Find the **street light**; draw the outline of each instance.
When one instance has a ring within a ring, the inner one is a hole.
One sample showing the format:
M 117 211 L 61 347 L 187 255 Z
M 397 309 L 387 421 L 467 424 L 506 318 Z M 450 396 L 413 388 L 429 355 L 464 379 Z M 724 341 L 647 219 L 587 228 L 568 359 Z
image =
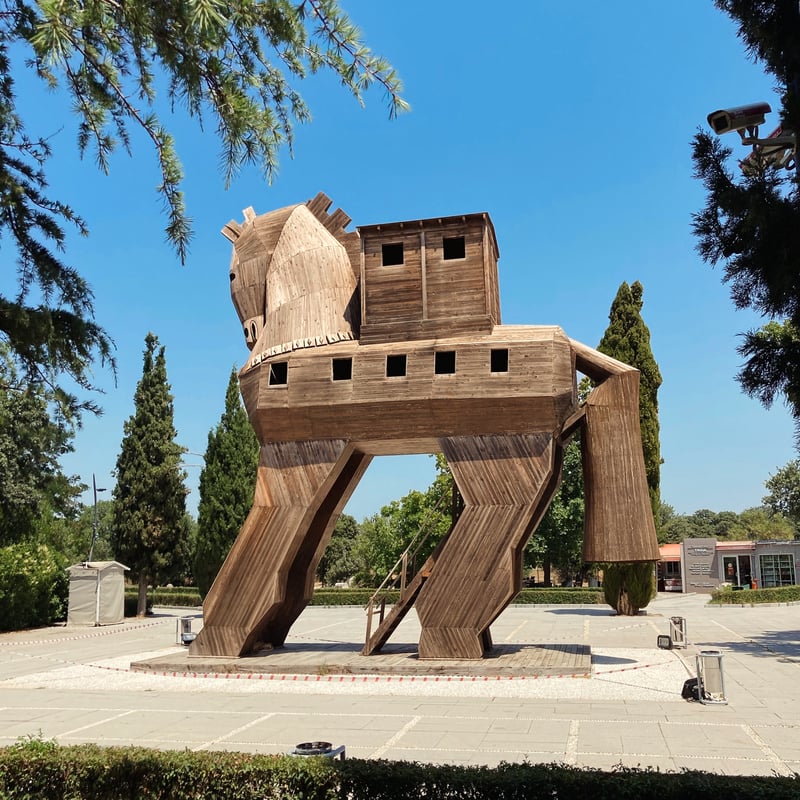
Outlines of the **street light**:
M 93 552 L 93 550 L 97 536 L 97 496 L 98 492 L 105 492 L 106 488 L 97 488 L 94 472 L 92 477 L 93 495 L 93 503 L 92 535 L 89 553 L 86 561 L 91 563 Z

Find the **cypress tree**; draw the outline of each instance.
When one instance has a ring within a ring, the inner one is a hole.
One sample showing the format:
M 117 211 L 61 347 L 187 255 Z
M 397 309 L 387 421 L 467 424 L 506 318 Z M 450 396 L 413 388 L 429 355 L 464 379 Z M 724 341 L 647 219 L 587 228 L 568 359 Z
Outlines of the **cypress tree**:
M 202 596 L 208 592 L 252 505 L 259 457 L 258 441 L 240 399 L 238 379 L 234 368 L 231 373 L 226 392 L 224 411 L 216 428 L 209 432 L 204 467 L 200 475 L 197 542 L 194 560 L 194 576 Z
M 142 376 L 137 386 L 134 398 L 134 413 L 125 423 L 121 450 L 116 463 L 116 485 L 114 491 L 114 516 L 112 543 L 116 558 L 130 567 L 139 584 L 138 616 L 144 615 L 146 608 L 146 590 L 148 582 L 169 578 L 186 563 L 187 533 L 185 521 L 185 473 L 181 467 L 181 456 L 184 451 L 175 441 L 176 435 L 173 418 L 173 399 L 167 377 L 165 354 L 155 334 L 147 333 Z
M 636 281 L 630 287 L 626 282 L 622 283 L 612 304 L 609 316 L 609 324 L 597 348 L 601 352 L 638 369 L 640 373 L 639 404 L 642 443 L 648 487 L 654 518 L 658 522 L 660 503 L 660 469 L 661 465 L 657 392 L 663 380 L 650 346 L 650 333 L 641 315 L 643 291 L 642 284 Z
M 597 350 L 640 370 L 639 404 L 641 435 L 648 489 L 655 522 L 659 524 L 660 494 L 660 450 L 657 394 L 662 378 L 650 345 L 650 333 L 641 316 L 643 287 L 637 280 L 630 287 L 626 281 L 622 283 L 612 304 L 609 316 L 609 324 Z M 648 604 L 654 595 L 652 563 L 637 563 L 608 565 L 604 571 L 606 601 L 622 614 L 633 615 Z

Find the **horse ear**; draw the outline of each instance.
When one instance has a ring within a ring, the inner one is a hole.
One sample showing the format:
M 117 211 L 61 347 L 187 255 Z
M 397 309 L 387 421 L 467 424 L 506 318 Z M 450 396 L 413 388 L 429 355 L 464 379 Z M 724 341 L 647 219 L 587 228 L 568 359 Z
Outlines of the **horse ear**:
M 234 220 L 230 220 L 221 230 L 221 232 L 231 243 L 235 243 L 241 234 L 242 226 Z
M 221 232 L 230 242 L 235 243 L 241 234 L 243 225 L 231 219 L 222 229 Z M 251 222 L 257 217 L 253 207 L 248 207 L 242 211 L 246 223 Z

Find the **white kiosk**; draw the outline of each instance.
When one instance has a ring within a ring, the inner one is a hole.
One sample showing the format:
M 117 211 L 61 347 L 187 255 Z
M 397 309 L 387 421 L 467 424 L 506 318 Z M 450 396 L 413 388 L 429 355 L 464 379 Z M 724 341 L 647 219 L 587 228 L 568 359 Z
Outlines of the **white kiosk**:
M 72 625 L 95 626 L 123 623 L 124 618 L 124 572 L 130 568 L 116 561 L 104 561 L 100 562 L 85 562 L 68 567 L 70 579 L 67 624 Z

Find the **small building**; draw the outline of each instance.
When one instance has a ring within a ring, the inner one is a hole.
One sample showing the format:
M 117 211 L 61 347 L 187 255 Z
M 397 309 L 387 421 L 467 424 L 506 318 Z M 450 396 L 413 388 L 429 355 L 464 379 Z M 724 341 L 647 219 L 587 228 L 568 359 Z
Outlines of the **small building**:
M 124 572 L 130 568 L 116 561 L 103 561 L 101 562 L 84 562 L 69 567 L 69 595 L 67 624 L 74 625 L 94 626 L 116 624 L 124 621 Z
M 658 568 L 658 591 L 679 591 L 697 593 L 710 593 L 724 583 L 737 587 L 756 587 L 765 588 L 798 584 L 800 580 L 800 540 L 746 541 L 721 541 L 711 538 L 696 538 L 661 546 Z

